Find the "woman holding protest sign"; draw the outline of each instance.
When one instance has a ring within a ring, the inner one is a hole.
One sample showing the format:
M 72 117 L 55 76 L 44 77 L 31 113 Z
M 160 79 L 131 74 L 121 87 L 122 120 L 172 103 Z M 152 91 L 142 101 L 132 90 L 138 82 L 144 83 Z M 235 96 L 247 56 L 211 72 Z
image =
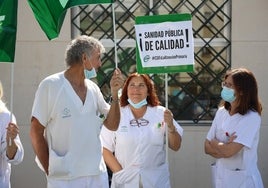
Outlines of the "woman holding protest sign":
M 104 148 L 103 153 L 104 159 L 109 168 L 112 170 L 113 174 L 111 187 L 115 188 L 119 187 L 126 188 L 152 187 L 157 188 L 170 188 L 169 171 L 168 163 L 166 161 L 165 132 L 168 128 L 168 144 L 169 148 L 175 151 L 179 150 L 181 143 L 181 137 L 183 133 L 183 129 L 181 127 L 173 118 L 171 111 L 161 106 L 154 87 L 153 83 L 147 75 L 134 73 L 127 78 L 122 91 L 122 95 L 120 99 L 120 109 L 121 117 L 118 129 L 115 131 L 111 131 L 104 127 L 102 127 L 101 136 Z

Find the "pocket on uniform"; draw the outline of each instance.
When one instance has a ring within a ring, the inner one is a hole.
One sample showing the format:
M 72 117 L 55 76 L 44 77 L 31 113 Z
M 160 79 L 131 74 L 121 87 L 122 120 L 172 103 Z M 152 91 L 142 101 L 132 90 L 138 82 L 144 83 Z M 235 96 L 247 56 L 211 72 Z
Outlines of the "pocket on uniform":
M 141 179 L 145 179 L 147 181 L 143 182 L 144 186 L 145 187 L 162 188 L 170 188 L 170 178 L 169 180 L 170 175 L 169 171 L 169 167 L 168 163 L 165 163 L 160 166 L 152 168 L 144 169 L 141 175 L 142 176 Z
M 211 175 L 212 187 L 215 188 L 216 186 L 216 182 L 217 174 L 216 176 L 217 168 L 215 164 L 214 162 L 212 165 L 211 163 Z
M 113 173 L 113 177 L 112 178 L 115 185 L 120 186 L 118 185 L 123 185 L 125 182 L 126 177 L 124 175 L 124 170 L 123 169 L 117 172 Z
M 66 176 L 69 174 L 69 169 L 68 156 L 68 152 L 66 155 L 62 156 L 57 155 L 53 150 L 50 150 L 49 157 L 49 176 L 57 177 L 61 177 Z
M 164 143 L 164 131 L 160 128 L 153 127 L 152 130 L 151 141 L 152 145 L 162 146 Z
M 157 178 L 158 176 L 156 184 L 155 183 L 154 187 L 159 188 L 170 188 L 170 179 L 169 179 L 170 177 L 168 163 L 165 163 L 165 164 L 161 166 L 157 173 L 158 174 Z
M 96 117 L 96 121 L 97 125 L 96 130 L 97 135 L 100 135 L 101 129 L 103 125 L 103 119 L 97 116 Z
M 226 186 L 226 187 L 231 188 L 246 188 L 247 176 L 246 171 L 244 170 L 233 170 L 225 169 L 224 172 L 224 179 Z

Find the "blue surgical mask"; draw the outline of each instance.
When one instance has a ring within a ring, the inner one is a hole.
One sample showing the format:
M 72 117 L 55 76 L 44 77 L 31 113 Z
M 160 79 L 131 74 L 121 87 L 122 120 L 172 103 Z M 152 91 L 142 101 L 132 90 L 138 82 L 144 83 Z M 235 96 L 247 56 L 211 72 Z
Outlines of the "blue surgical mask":
M 93 68 L 90 70 L 84 69 L 84 74 L 87 79 L 95 78 L 97 75 L 95 68 Z
M 229 88 L 224 86 L 221 92 L 221 96 L 223 100 L 227 102 L 232 103 L 236 98 L 234 94 L 235 93 L 234 89 Z
M 147 104 L 147 102 L 146 98 L 141 101 L 137 103 L 133 103 L 129 98 L 128 100 L 129 104 L 133 107 L 137 109 L 138 109 Z

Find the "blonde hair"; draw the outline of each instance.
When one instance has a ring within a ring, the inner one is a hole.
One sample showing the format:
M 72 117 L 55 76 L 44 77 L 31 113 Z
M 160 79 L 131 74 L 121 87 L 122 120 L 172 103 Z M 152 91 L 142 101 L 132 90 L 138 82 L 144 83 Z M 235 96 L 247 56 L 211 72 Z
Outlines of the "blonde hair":
M 7 109 L 5 104 L 2 100 L 3 94 L 3 89 L 1 81 L 0 82 L 0 113 L 6 110 Z

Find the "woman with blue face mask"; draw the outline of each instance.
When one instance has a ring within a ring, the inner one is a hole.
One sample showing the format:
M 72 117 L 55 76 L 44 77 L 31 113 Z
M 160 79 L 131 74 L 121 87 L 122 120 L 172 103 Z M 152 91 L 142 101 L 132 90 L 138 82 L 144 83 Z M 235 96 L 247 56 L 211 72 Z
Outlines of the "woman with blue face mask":
M 152 81 L 147 75 L 142 74 L 132 73 L 127 79 L 122 90 L 122 94 L 120 98 L 120 120 L 118 128 L 116 131 L 111 131 L 104 127 L 102 127 L 101 134 L 103 145 L 103 155 L 106 163 L 113 173 L 111 188 L 116 188 L 145 188 L 149 187 L 158 188 L 170 188 L 169 171 L 166 156 L 165 129 L 168 128 L 168 147 L 177 152 L 179 150 L 181 143 L 181 138 L 183 131 L 181 127 L 173 118 L 171 111 L 161 106 Z
M 257 82 L 252 72 L 244 68 L 239 68 L 228 71 L 225 76 L 222 86 L 221 96 L 223 100 L 216 114 L 211 127 L 207 135 L 205 143 L 205 153 L 215 158 L 216 162 L 211 166 L 212 174 L 212 183 L 214 188 L 221 188 L 225 187 L 232 188 L 263 188 L 263 185 L 261 176 L 257 166 L 257 153 L 261 120 L 261 114 L 262 108 L 259 99 Z

